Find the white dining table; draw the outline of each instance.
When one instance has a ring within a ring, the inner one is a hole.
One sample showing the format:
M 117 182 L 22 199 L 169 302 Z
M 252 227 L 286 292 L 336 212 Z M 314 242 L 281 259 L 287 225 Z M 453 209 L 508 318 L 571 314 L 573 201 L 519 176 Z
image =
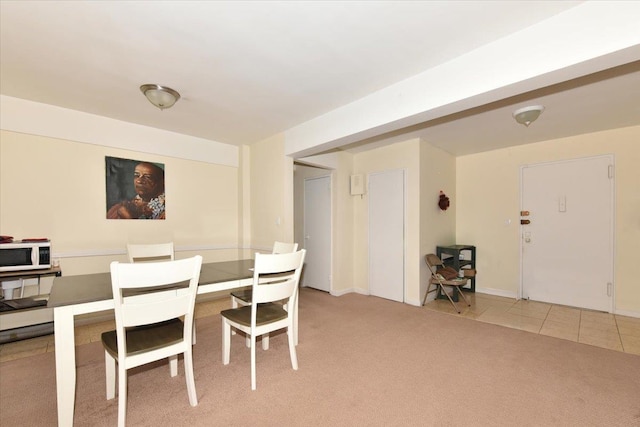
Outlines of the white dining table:
M 78 315 L 114 309 L 110 272 L 84 275 L 55 277 L 47 306 L 53 308 L 55 351 L 58 426 L 72 426 L 74 417 L 76 382 L 75 341 L 74 318 Z M 198 295 L 241 288 L 252 284 L 253 271 L 253 260 L 244 260 L 208 263 L 202 264 L 198 289 Z

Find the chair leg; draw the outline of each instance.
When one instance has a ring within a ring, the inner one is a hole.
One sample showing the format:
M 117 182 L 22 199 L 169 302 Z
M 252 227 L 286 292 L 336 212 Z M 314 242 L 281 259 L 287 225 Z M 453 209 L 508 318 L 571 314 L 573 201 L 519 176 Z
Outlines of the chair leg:
M 229 364 L 230 354 L 231 327 L 223 317 L 222 324 L 222 333 L 223 337 L 222 350 L 222 357 L 223 365 Z
M 262 336 L 262 346 L 263 350 L 268 350 L 269 348 L 269 334 L 265 334 L 263 335 Z M 246 334 L 245 343 L 247 348 L 250 348 L 251 343 L 250 336 Z
M 289 348 L 292 367 L 294 370 L 298 370 L 297 355 L 295 341 L 295 337 L 293 333 L 294 332 L 286 334 L 288 335 Z
M 294 313 L 293 326 L 292 331 L 294 335 L 294 340 L 296 347 L 298 344 L 298 297 L 296 297 L 295 302 L 294 300 L 293 305 L 295 309 Z M 288 304 L 284 304 L 284 309 L 288 311 Z
M 195 382 L 193 368 L 193 364 L 192 351 L 189 347 L 184 353 L 184 362 L 186 382 L 190 405 L 193 406 L 197 406 L 198 402 L 196 390 L 195 386 Z
M 127 406 L 127 373 L 125 368 L 119 365 L 118 368 L 118 392 L 119 396 L 118 401 L 118 427 L 125 427 L 125 423 Z
M 462 296 L 463 299 L 467 305 L 467 306 L 471 306 L 470 302 L 469 301 L 464 294 L 460 287 L 455 288 L 457 289 L 459 295 Z
M 430 282 L 427 289 L 427 292 L 426 292 L 422 302 L 422 306 L 424 306 L 426 302 L 427 297 L 430 291 L 430 289 L 432 285 L 432 283 Z
M 194 316 L 194 321 L 192 329 L 192 345 L 195 345 L 196 343 L 196 327 L 195 318 Z
M 462 313 L 461 312 L 449 294 L 450 293 L 447 293 L 443 286 L 441 286 L 441 290 L 447 297 L 451 303 L 454 307 L 458 314 Z
M 294 303 L 294 310 L 295 308 L 294 315 L 293 326 L 294 342 L 297 347 L 299 341 L 298 338 L 298 302 L 299 296 L 298 294 Z
M 177 376 L 178 372 L 178 359 L 177 355 L 172 355 L 174 356 L 169 356 L 169 361 L 170 373 L 171 377 L 173 377 Z
M 231 296 L 231 308 L 238 308 L 238 304 L 237 299 L 233 296 Z M 234 328 L 232 328 L 231 334 L 234 335 L 236 334 L 236 332 Z
M 106 394 L 107 400 L 114 399 L 115 395 L 116 379 L 116 361 L 109 353 L 105 351 L 105 367 L 106 389 Z
M 252 390 L 256 390 L 256 339 L 255 334 L 252 334 L 250 338 L 251 366 L 251 386 Z

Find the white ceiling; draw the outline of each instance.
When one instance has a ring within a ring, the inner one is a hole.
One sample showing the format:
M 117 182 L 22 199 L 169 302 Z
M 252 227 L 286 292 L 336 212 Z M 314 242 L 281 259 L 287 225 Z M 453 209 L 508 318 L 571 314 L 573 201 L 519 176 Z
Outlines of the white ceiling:
M 497 149 L 617 128 L 640 125 L 640 60 L 628 64 L 505 99 L 408 128 L 398 132 L 369 139 L 342 148 L 354 153 L 398 141 L 406 140 L 408 136 L 418 136 L 451 153 L 459 156 Z M 517 108 L 541 104 L 545 108 L 539 119 L 528 127 L 518 124 L 513 118 L 513 113 Z
M 286 130 L 530 26 L 582 3 L 578 1 L 371 1 L 300 1 L 260 2 L 230 1 L 2 1 L 0 5 L 0 89 L 2 94 L 235 145 L 250 144 Z M 398 132 L 344 147 L 356 151 L 417 134 L 457 156 L 508 146 L 618 127 L 640 125 L 640 61 L 611 70 L 446 117 Z M 183 95 L 173 108 L 163 111 L 154 108 L 141 93 L 138 86 L 147 83 L 167 85 Z M 510 116 L 514 109 L 532 102 L 545 105 L 546 109 L 538 121 L 527 128 L 516 124 Z

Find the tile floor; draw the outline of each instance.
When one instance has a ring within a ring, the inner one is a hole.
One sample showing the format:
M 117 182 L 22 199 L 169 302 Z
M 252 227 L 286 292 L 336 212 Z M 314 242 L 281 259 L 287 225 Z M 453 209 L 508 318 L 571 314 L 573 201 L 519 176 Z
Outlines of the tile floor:
M 640 318 L 630 317 L 564 306 L 525 300 L 517 301 L 513 299 L 477 293 L 476 294 L 464 293 L 471 302 L 471 307 L 465 307 L 463 302 L 458 303 L 462 313 L 457 314 L 450 302 L 444 299 L 440 299 L 429 302 L 425 305 L 426 309 L 449 313 L 485 322 L 523 330 L 531 332 L 628 353 L 640 355 Z
M 635 318 L 532 301 L 517 301 L 513 299 L 482 294 L 466 294 L 472 303 L 471 307 L 465 307 L 461 304 L 462 313 L 458 315 L 448 300 L 435 300 L 425 304 L 425 309 L 433 310 L 504 326 L 628 353 L 640 355 L 640 318 Z M 0 345 L 0 362 L 16 359 L 54 350 L 53 335 L 39 337 Z M 76 345 L 99 341 L 101 332 L 115 328 L 112 320 L 84 325 L 76 328 Z M 230 298 L 224 298 L 202 302 L 196 304 L 196 318 L 210 316 L 230 307 Z

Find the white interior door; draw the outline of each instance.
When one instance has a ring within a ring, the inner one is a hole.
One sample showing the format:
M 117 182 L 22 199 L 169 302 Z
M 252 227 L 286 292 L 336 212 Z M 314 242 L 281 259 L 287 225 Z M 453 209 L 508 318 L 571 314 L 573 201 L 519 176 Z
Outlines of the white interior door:
M 613 311 L 613 156 L 596 157 L 522 167 L 522 211 L 529 211 L 529 215 L 524 215 L 520 219 L 529 220 L 531 224 L 521 225 L 522 237 L 522 296 L 529 299 L 609 312 Z
M 301 281 L 302 285 L 329 292 L 330 288 L 331 268 L 331 179 L 329 175 L 324 177 L 310 178 L 304 180 L 304 248 L 306 249 L 305 264 Z
M 404 302 L 404 231 L 405 209 L 404 170 L 399 170 L 372 174 L 368 176 L 369 207 L 368 205 L 369 221 L 369 290 L 371 295 L 401 302 Z

